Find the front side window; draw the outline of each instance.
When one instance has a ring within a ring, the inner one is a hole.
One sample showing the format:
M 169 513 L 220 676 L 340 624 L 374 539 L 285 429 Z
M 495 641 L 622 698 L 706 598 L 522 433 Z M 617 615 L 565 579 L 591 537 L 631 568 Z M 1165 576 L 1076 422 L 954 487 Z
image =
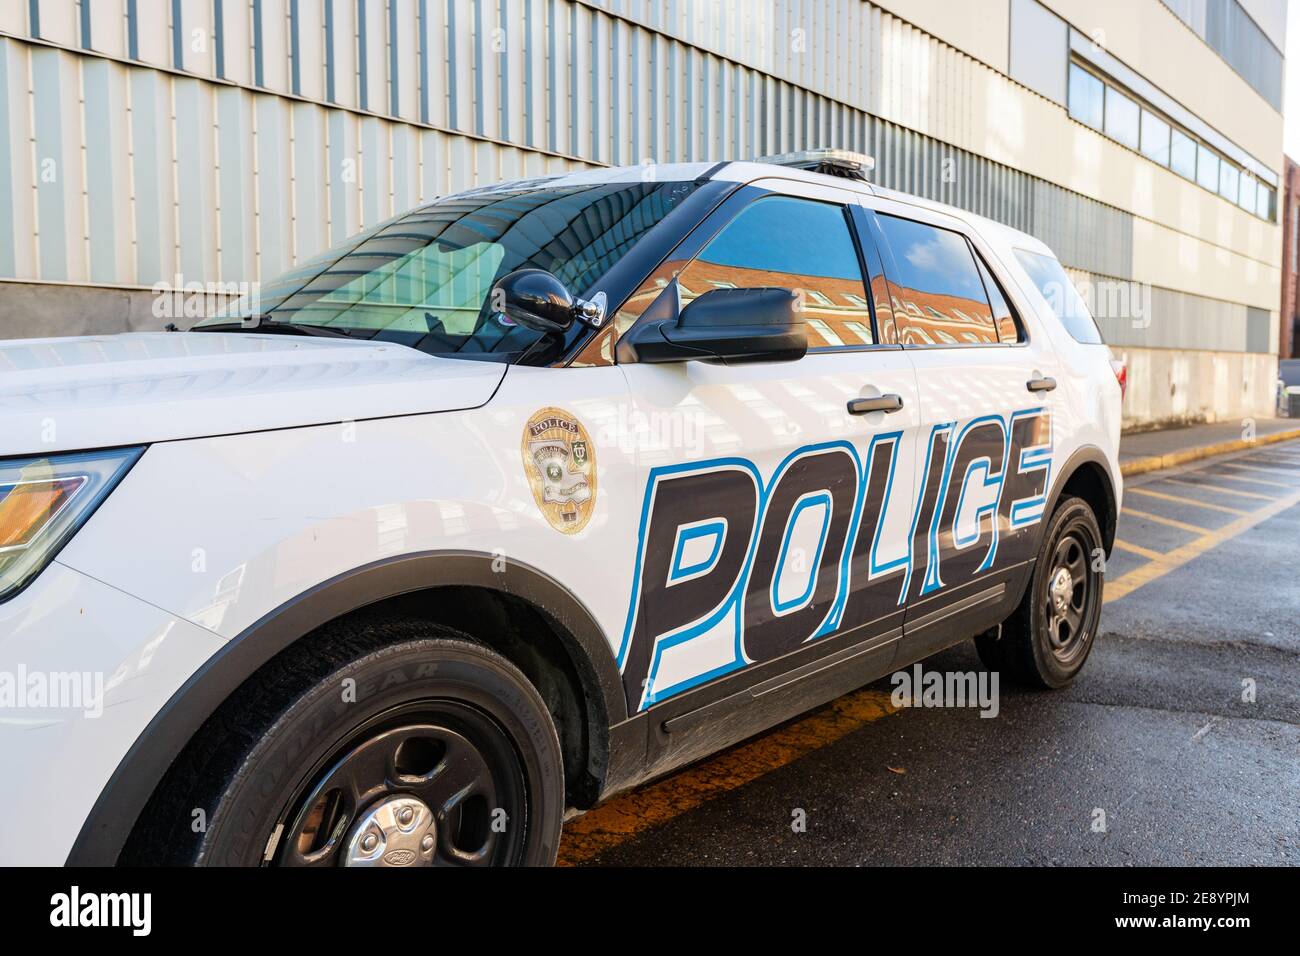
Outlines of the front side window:
M 256 301 L 242 301 L 231 314 L 204 321 L 200 326 L 227 323 L 234 317 L 246 318 L 254 312 L 273 322 L 323 327 L 352 337 L 398 342 L 433 354 L 504 361 L 518 356 L 541 335 L 514 324 L 491 308 L 490 291 L 500 277 L 519 268 L 540 268 L 555 274 L 574 295 L 584 295 L 633 245 L 697 188 L 690 182 L 619 182 L 568 186 L 508 185 L 449 196 L 383 223 L 263 286 Z
M 799 297 L 801 313 L 808 325 L 809 348 L 872 344 L 871 319 L 859 256 L 842 207 L 831 203 L 784 196 L 769 196 L 754 201 L 729 222 L 677 276 L 682 306 L 713 288 L 749 288 L 776 287 L 792 289 Z
M 900 288 L 895 290 L 906 322 L 900 334 L 904 345 L 976 345 L 997 343 L 999 339 L 992 309 L 979 271 L 967 240 L 957 232 L 889 215 L 882 214 L 877 217 L 892 252 Z
M 1016 248 L 1015 253 L 1018 260 L 1057 318 L 1075 340 L 1084 344 L 1100 344 L 1102 340 L 1099 330 L 1086 304 L 1056 258 L 1052 256 Z

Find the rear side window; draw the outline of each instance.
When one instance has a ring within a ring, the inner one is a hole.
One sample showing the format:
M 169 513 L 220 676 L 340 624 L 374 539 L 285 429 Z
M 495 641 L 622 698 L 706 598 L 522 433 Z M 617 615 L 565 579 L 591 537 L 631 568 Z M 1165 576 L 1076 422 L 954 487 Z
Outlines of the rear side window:
M 904 345 L 925 346 L 997 344 L 999 338 L 988 296 L 971 249 L 965 237 L 956 232 L 880 213 L 877 218 L 888 242 L 895 265 L 894 310 L 900 320 L 900 337 Z
M 1019 325 L 1003 292 L 982 258 L 977 253 L 976 261 L 987 292 L 999 338 L 1003 343 L 1012 344 L 1022 341 L 1023 337 Z
M 1056 258 L 1022 249 L 1015 249 L 1015 255 L 1060 322 L 1074 339 L 1083 344 L 1099 344 L 1103 341 L 1099 330 L 1086 304 Z

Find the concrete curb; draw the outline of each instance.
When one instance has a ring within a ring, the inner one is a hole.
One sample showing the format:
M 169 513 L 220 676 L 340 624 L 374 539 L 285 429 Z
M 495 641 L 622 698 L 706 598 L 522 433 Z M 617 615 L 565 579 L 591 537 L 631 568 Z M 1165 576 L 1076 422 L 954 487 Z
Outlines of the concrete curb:
M 1262 446 L 1300 438 L 1300 427 L 1257 437 L 1252 441 L 1242 439 L 1191 448 L 1158 456 L 1150 456 L 1134 459 L 1121 464 L 1121 475 L 1127 477 L 1170 468 L 1193 461 L 1250 449 Z

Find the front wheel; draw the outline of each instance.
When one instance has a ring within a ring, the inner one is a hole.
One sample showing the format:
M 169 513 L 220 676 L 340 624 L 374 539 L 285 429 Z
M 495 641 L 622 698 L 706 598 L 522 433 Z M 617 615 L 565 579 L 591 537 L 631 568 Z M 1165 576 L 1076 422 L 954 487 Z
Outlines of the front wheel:
M 1092 648 L 1098 628 L 1103 587 L 1101 531 L 1091 506 L 1081 498 L 1071 496 L 1063 498 L 1051 517 L 1035 564 L 1033 576 L 1020 605 L 1002 626 L 1000 639 L 993 633 L 975 639 L 983 663 L 1026 685 L 1055 689 L 1068 685 L 1081 669 Z
M 295 645 L 244 685 L 192 743 L 144 819 L 146 829 L 132 840 L 146 858 L 165 848 L 170 862 L 213 865 L 344 866 L 372 867 L 550 865 L 557 854 L 564 803 L 562 755 L 555 726 L 540 695 L 523 674 L 503 657 L 451 630 L 412 622 L 337 623 Z M 203 810 L 204 827 L 182 826 L 197 817 L 190 808 Z

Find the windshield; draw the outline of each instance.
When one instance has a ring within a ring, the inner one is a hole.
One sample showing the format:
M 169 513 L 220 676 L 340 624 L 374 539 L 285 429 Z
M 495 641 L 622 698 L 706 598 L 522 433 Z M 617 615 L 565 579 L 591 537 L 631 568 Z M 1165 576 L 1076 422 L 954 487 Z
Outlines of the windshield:
M 489 308 L 490 292 L 497 279 L 519 268 L 540 268 L 555 274 L 574 295 L 585 296 L 605 272 L 649 230 L 696 188 L 694 182 L 620 182 L 614 183 L 542 187 L 515 183 L 451 196 L 399 216 L 355 237 L 264 285 L 255 297 L 243 298 L 230 313 L 200 322 L 198 327 L 222 324 L 259 314 L 269 321 L 324 327 L 355 337 L 399 342 L 434 354 L 501 360 L 515 358 L 542 334 L 517 326 Z

